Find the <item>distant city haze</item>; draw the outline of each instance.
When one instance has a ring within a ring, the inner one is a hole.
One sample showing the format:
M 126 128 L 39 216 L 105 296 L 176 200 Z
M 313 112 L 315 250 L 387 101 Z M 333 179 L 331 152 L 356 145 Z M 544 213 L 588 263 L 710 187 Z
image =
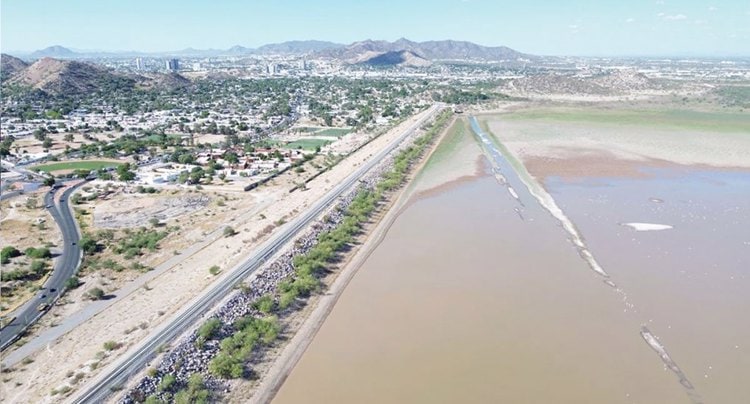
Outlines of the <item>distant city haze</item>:
M 269 43 L 311 39 L 345 43 L 368 39 L 396 40 L 402 36 L 415 41 L 449 39 L 470 41 L 487 46 L 507 46 L 522 52 L 541 55 L 616 56 L 750 56 L 750 1 L 665 0 L 613 1 L 596 2 L 581 0 L 554 2 L 538 0 L 516 1 L 466 0 L 399 1 L 389 0 L 356 2 L 335 0 L 309 2 L 298 0 L 257 2 L 219 1 L 155 1 L 136 0 L 119 2 L 83 0 L 53 2 L 36 0 L 4 0 L 0 6 L 0 46 L 3 53 L 29 53 L 55 44 L 76 50 L 161 52 L 188 48 L 205 49 L 226 49 L 233 46 L 256 47 Z

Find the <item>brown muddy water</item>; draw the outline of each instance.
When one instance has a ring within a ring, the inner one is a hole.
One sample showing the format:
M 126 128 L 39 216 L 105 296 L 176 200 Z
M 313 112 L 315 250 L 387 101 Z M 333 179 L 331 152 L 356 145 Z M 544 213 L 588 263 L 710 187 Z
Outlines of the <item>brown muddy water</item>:
M 462 139 L 463 152 L 449 153 L 421 173 L 414 188 L 419 189 L 352 280 L 301 359 L 276 396 L 275 403 L 432 403 L 436 402 L 575 403 L 750 403 L 750 245 L 750 172 L 689 169 L 649 169 L 637 178 L 546 179 L 544 186 L 564 214 L 567 225 L 548 212 L 526 188 L 492 140 L 473 122 L 477 140 Z M 424 190 L 423 183 L 433 187 L 449 166 L 474 164 L 483 151 L 486 161 L 484 175 Z
M 750 403 L 750 273 L 750 172 L 689 169 L 646 169 L 647 178 L 632 179 L 592 178 L 572 182 L 553 178 L 546 180 L 546 188 L 584 236 L 588 246 L 631 304 L 631 315 L 644 324 L 656 335 L 693 386 L 699 399 L 707 403 Z M 623 223 L 667 224 L 673 228 L 660 231 L 636 231 Z
M 559 222 L 538 206 L 530 195 L 516 185 L 511 193 L 494 172 L 416 199 L 400 215 L 345 290 L 334 309 L 275 398 L 275 403 L 488 402 L 529 403 L 639 403 L 750 402 L 750 215 L 750 176 L 739 173 L 658 171 L 649 178 L 628 180 L 592 179 L 574 183 L 552 179 L 545 184 L 582 235 L 588 248 L 609 275 L 607 279 L 592 271 Z M 655 335 L 654 343 L 664 347 L 672 362 L 664 361 L 642 335 L 643 326 Z M 669 224 L 674 228 L 658 231 L 636 231 L 623 223 Z

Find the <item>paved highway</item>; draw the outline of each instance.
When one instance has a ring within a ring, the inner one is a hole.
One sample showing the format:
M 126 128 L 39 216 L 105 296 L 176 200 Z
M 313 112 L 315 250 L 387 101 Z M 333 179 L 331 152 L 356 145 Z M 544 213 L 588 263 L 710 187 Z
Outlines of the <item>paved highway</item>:
M 330 191 L 317 203 L 283 227 L 273 236 L 261 245 L 247 261 L 231 271 L 216 284 L 212 286 L 186 306 L 166 324 L 160 327 L 145 340 L 125 354 L 120 359 L 103 370 L 100 374 L 85 385 L 74 399 L 73 403 L 103 403 L 114 388 L 123 386 L 129 377 L 134 374 L 152 359 L 159 347 L 172 341 L 194 324 L 217 302 L 228 295 L 237 284 L 248 276 L 317 217 L 346 190 L 351 188 L 363 175 L 381 161 L 420 126 L 442 109 L 442 105 L 435 105 L 423 113 L 420 119 L 410 126 L 394 141 L 379 153 L 371 158 L 345 180 Z
M 20 337 L 24 330 L 39 319 L 47 311 L 38 309 L 51 306 L 62 294 L 65 281 L 75 274 L 80 263 L 81 253 L 78 243 L 80 236 L 72 212 L 68 205 L 69 196 L 83 183 L 65 189 L 62 193 L 59 204 L 54 201 L 55 195 L 60 189 L 52 189 L 45 194 L 44 202 L 46 207 L 61 230 L 63 237 L 63 243 L 61 255 L 57 259 L 52 273 L 36 296 L 10 314 L 7 318 L 14 318 L 12 322 L 0 330 L 0 349 L 4 350 Z

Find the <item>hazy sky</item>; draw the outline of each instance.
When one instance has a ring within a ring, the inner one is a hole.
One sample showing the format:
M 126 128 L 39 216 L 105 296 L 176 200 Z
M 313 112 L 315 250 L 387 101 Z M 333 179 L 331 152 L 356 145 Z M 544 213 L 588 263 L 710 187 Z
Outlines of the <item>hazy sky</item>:
M 368 38 L 394 40 L 402 36 L 413 40 L 448 39 L 467 40 L 486 45 L 505 45 L 524 52 L 549 55 L 750 55 L 750 0 L 573 0 L 569 1 L 557 0 L 381 0 L 377 1 L 335 0 L 270 0 L 260 1 L 204 0 L 64 0 L 3 0 L 0 4 L 0 46 L 3 52 L 36 50 L 52 45 L 60 45 L 75 49 L 160 51 L 193 48 L 227 48 L 237 44 L 250 47 L 293 39 L 316 39 L 347 43 Z

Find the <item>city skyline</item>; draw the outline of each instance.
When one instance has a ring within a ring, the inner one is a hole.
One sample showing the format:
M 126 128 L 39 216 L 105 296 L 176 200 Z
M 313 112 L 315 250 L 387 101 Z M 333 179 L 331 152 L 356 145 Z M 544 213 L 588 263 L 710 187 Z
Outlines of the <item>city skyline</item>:
M 124 3 L 81 1 L 55 3 L 34 0 L 2 2 L 2 22 L 0 46 L 3 52 L 28 52 L 56 45 L 78 50 L 162 52 L 191 48 L 200 49 L 225 49 L 237 45 L 254 48 L 269 43 L 313 39 L 346 44 L 367 39 L 392 41 L 402 37 L 417 41 L 450 39 L 469 41 L 487 46 L 507 46 L 522 52 L 541 55 L 626 56 L 684 55 L 689 56 L 750 56 L 750 5 L 739 1 L 683 1 L 653 0 L 630 3 L 598 2 L 579 0 L 562 5 L 535 0 L 522 4 L 476 0 L 415 1 L 403 4 L 388 0 L 377 3 L 353 4 L 337 0 L 329 0 L 313 5 L 294 0 L 276 3 L 244 4 L 232 1 L 206 3 L 193 1 L 183 2 L 164 1 L 154 4 L 140 0 Z

